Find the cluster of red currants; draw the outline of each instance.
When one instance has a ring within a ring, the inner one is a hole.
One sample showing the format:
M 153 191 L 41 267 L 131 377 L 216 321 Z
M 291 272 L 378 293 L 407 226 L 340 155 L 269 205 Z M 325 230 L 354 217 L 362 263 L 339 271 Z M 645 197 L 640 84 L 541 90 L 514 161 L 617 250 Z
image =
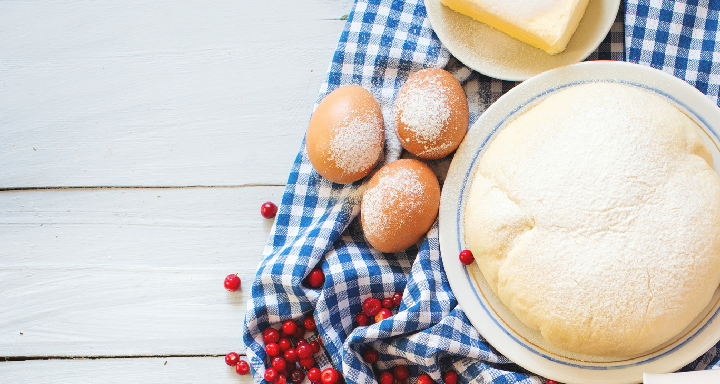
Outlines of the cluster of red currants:
M 388 371 L 381 372 L 377 381 L 381 384 L 397 384 L 402 383 L 410 377 L 410 371 L 407 366 L 400 365 L 393 368 L 392 372 Z M 363 353 L 363 358 L 365 362 L 371 365 L 375 364 L 379 359 L 379 353 L 373 349 L 368 349 Z M 443 379 L 446 384 L 457 384 L 457 375 L 454 371 L 450 370 L 443 373 Z M 427 373 L 422 373 L 417 379 L 417 384 L 433 384 L 434 382 Z
M 358 326 L 365 326 L 370 325 L 372 320 L 375 322 L 379 322 L 392 316 L 394 314 L 390 311 L 398 306 L 399 308 L 403 295 L 399 292 L 395 292 L 392 297 L 385 298 L 381 300 L 371 297 L 365 300 L 362 305 L 362 312 L 356 315 L 355 319 Z
M 365 326 L 370 325 L 371 321 L 379 322 L 392 316 L 392 309 L 400 306 L 403 296 L 401 292 L 395 292 L 392 297 L 386 297 L 381 300 L 373 297 L 367 298 L 362 305 L 362 312 L 356 315 L 356 322 L 358 326 Z M 395 366 L 392 371 L 381 372 L 378 379 L 379 384 L 399 384 L 404 382 L 410 377 L 410 371 L 407 366 Z M 379 360 L 379 353 L 375 350 L 371 348 L 365 351 L 363 355 L 364 361 L 372 366 Z M 447 371 L 444 376 L 445 384 L 457 384 L 457 374 L 453 371 Z M 432 384 L 433 381 L 428 374 L 421 374 L 417 380 L 418 384 Z
M 248 362 L 243 360 L 240 360 L 239 355 L 235 352 L 229 352 L 225 357 L 225 361 L 227 365 L 235 367 L 236 371 L 239 375 L 245 375 L 250 372 L 250 368 Z
M 318 341 L 308 341 L 304 338 L 306 332 L 313 332 L 317 329 L 313 316 L 308 316 L 303 319 L 301 325 L 292 320 L 287 320 L 282 324 L 281 329 L 269 328 L 263 332 L 263 341 L 265 345 L 265 351 L 269 359 L 269 364 L 264 373 L 264 378 L 267 383 L 278 384 L 285 384 L 289 381 L 295 384 L 302 382 L 306 376 L 312 384 L 336 384 L 341 380 L 341 376 L 336 369 L 330 368 L 321 371 L 316 365 L 314 354 L 321 352 L 321 340 L 318 335 Z

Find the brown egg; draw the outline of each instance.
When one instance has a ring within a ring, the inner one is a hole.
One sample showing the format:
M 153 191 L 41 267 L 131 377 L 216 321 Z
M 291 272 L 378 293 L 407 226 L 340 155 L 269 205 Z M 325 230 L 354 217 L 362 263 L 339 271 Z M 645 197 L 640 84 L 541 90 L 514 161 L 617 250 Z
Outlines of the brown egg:
M 394 106 L 394 118 L 396 133 L 403 147 L 411 153 L 421 158 L 428 159 L 438 159 L 446 156 L 456 149 L 463 139 L 467 131 L 469 122 L 469 111 L 467 97 L 460 83 L 448 72 L 442 69 L 434 68 L 427 68 L 414 73 L 401 88 L 396 98 Z
M 325 178 L 336 183 L 349 183 L 359 180 L 369 173 L 382 156 L 384 145 L 384 124 L 380 106 L 369 91 L 357 85 L 347 85 L 332 91 L 322 100 L 311 117 L 306 136 L 306 147 L 310 161 L 317 172 Z
M 409 159 L 400 159 L 383 167 L 371 178 L 364 194 L 361 206 L 361 222 L 365 236 L 369 243 L 379 251 L 389 253 L 402 251 L 414 244 L 426 234 L 437 217 L 440 201 L 440 188 L 437 178 L 430 168 L 420 161 Z

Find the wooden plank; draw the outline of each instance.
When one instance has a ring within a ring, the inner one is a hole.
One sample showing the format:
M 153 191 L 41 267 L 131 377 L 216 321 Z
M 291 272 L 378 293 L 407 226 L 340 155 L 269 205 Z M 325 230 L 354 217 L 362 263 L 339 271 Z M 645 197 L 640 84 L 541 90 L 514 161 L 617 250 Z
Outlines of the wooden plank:
M 193 0 L 169 0 L 150 3 L 140 0 L 116 1 L 43 1 L 7 0 L 0 3 L 0 188 L 75 186 L 161 186 L 283 184 L 299 148 L 315 100 L 345 22 L 341 18 L 349 12 L 353 0 L 257 1 L 222 0 L 209 2 Z
M 0 297 L 0 356 L 91 356 L 224 354 L 232 350 L 244 351 L 241 330 L 251 283 L 272 223 L 259 214 L 259 206 L 268 199 L 280 203 L 283 187 L 235 187 L 231 188 L 93 189 L 15 191 L 0 192 Z M 222 287 L 223 280 L 229 273 L 239 273 L 244 289 L 232 294 Z
M 44 360 L 0 362 L 0 377 L 4 383 L 63 384 L 116 384 L 139 383 L 168 384 L 192 383 L 215 384 L 253 384 L 251 375 L 240 376 L 235 373 L 233 368 L 225 365 L 223 357 L 202 357 L 184 358 L 174 357 L 172 358 L 133 358 L 111 359 Z

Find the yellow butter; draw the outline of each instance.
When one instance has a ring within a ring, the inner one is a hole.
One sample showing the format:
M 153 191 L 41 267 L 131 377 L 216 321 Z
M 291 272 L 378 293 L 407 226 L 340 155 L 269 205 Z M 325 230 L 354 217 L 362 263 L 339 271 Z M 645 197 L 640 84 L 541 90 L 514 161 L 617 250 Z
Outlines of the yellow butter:
M 486 24 L 517 39 L 554 55 L 563 51 L 567 45 L 585 11 L 588 0 L 441 0 L 441 3 L 456 11 Z

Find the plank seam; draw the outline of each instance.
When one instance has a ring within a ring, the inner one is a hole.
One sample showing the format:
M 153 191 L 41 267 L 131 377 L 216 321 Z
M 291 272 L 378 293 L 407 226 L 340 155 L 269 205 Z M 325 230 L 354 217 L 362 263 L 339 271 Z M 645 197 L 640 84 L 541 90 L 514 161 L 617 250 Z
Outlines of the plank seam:
M 34 187 L 0 187 L 0 192 L 17 191 L 57 190 L 61 190 L 106 189 L 172 189 L 177 188 L 190 189 L 213 188 L 235 188 L 258 187 L 285 187 L 285 184 L 243 184 L 241 185 L 201 185 L 179 186 L 72 186 L 52 187 L 48 186 Z
M 207 357 L 224 357 L 224 354 L 169 354 L 165 355 L 122 355 L 118 356 L 114 355 L 102 355 L 80 356 L 73 355 L 67 356 L 0 356 L 0 361 L 21 361 L 44 360 L 86 360 L 109 359 L 124 359 L 147 358 L 184 358 Z M 240 356 L 246 356 L 246 353 L 239 353 Z

